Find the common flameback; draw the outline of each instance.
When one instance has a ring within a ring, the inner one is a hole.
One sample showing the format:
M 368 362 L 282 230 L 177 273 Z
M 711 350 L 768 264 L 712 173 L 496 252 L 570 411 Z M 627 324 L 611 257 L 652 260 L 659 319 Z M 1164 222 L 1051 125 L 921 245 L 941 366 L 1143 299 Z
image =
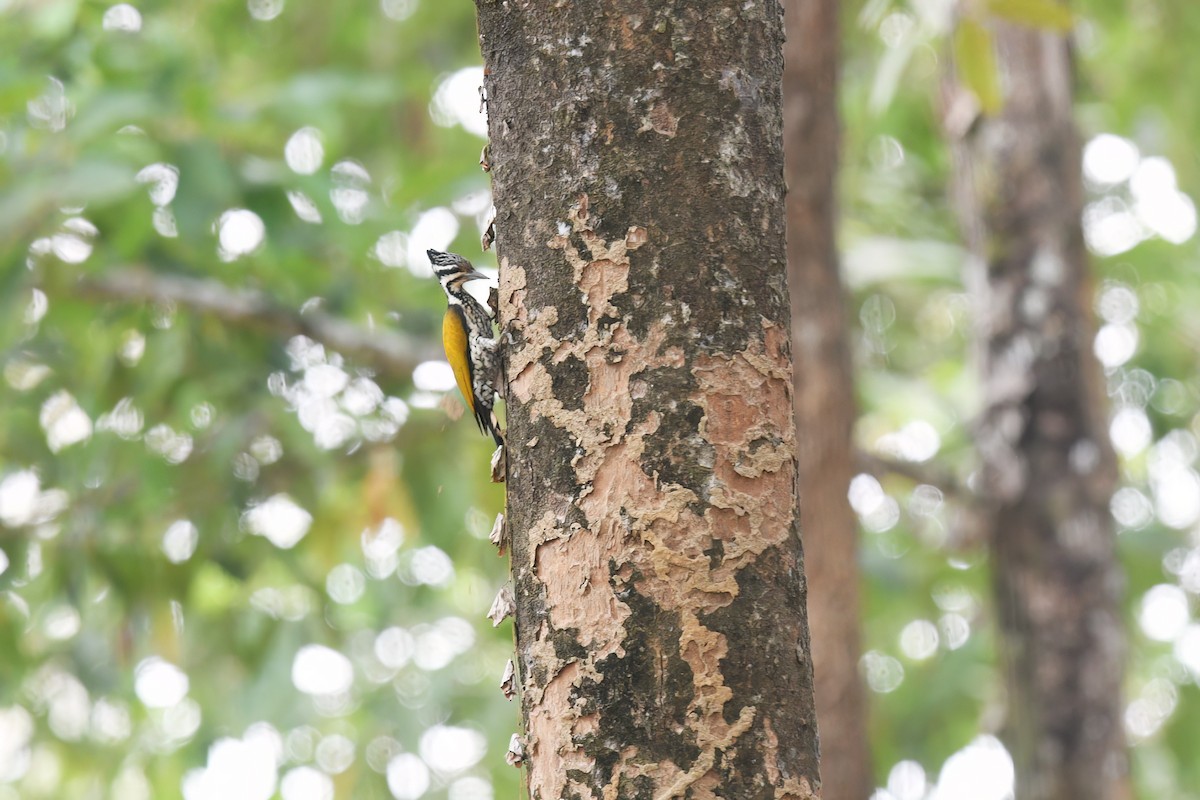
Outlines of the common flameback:
M 448 306 L 443 321 L 442 335 L 445 353 L 463 397 L 483 433 L 490 433 L 498 446 L 503 444 L 493 409 L 499 365 L 496 340 L 493 335 L 492 319 L 486 308 L 464 289 L 467 282 L 488 277 L 471 266 L 470 262 L 458 255 L 429 249 L 427 254 L 447 299 Z

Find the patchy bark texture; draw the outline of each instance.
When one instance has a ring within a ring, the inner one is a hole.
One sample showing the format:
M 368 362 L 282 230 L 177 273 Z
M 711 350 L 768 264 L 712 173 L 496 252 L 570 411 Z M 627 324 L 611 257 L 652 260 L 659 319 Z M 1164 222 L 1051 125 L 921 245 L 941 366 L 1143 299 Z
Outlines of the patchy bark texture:
M 797 528 L 788 297 L 786 289 L 780 101 L 782 23 L 777 0 L 694 4 L 679 0 L 605 0 L 589 3 L 477 0 L 487 89 L 508 390 L 508 515 L 517 603 L 516 631 L 531 799 L 666 800 L 673 798 L 811 798 L 819 791 L 802 557 Z
M 861 646 L 857 522 L 846 496 L 852 475 L 852 430 L 856 414 L 843 288 L 837 267 L 835 190 L 839 133 L 837 102 L 839 47 L 838 3 L 834 0 L 787 0 L 784 87 L 784 125 L 787 185 L 788 267 L 791 292 L 795 404 L 799 434 L 798 461 L 803 519 L 802 534 L 809 587 L 809 614 L 821 748 L 822 793 L 825 800 L 866 800 L 875 790 L 868 746 L 865 691 L 858 669 Z
M 979 120 L 958 147 L 958 183 L 964 226 L 976 264 L 969 276 L 975 298 L 985 403 L 975 439 L 982 462 L 981 490 L 988 510 L 995 588 L 1008 691 L 1007 741 L 1016 762 L 1017 797 L 1023 800 L 1112 800 L 1129 797 L 1128 760 L 1123 729 L 1121 694 L 1125 645 L 1118 600 L 1124 580 L 1115 557 L 1109 502 L 1115 478 L 1115 461 L 1108 442 L 1098 364 L 1092 356 L 1091 290 L 1081 229 L 1082 194 L 1079 141 L 1072 117 L 1072 70 L 1067 40 L 1050 32 L 998 25 L 996 41 L 1007 92 L 1001 115 Z

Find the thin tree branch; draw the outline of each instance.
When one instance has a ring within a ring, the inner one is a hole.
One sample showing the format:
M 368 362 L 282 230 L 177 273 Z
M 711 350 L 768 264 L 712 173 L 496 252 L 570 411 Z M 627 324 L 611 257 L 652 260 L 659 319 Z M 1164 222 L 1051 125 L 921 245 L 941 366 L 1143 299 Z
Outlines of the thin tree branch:
M 858 469 L 881 479 L 890 475 L 898 475 L 914 482 L 933 486 L 941 491 L 946 498 L 957 500 L 972 500 L 974 491 L 950 472 L 930 463 L 905 461 L 890 458 L 861 450 L 855 450 L 855 461 Z
M 83 279 L 78 284 L 79 293 L 87 298 L 133 302 L 166 302 L 234 324 L 267 332 L 283 337 L 305 335 L 347 356 L 363 362 L 391 377 L 407 378 L 418 363 L 442 357 L 436 348 L 397 332 L 378 329 L 372 330 L 320 311 L 296 312 L 280 306 L 264 293 L 252 290 L 230 288 L 217 281 L 151 272 L 142 268 L 108 273 Z

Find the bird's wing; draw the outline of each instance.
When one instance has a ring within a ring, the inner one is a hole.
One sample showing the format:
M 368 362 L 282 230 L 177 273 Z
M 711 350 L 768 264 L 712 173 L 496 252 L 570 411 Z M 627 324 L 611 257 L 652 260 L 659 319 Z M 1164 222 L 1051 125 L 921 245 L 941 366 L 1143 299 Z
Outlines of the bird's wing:
M 443 322 L 442 336 L 446 357 L 451 366 L 457 384 L 470 412 L 475 415 L 472 368 L 470 363 L 468 337 L 463 310 L 458 305 L 450 304 L 447 309 Z

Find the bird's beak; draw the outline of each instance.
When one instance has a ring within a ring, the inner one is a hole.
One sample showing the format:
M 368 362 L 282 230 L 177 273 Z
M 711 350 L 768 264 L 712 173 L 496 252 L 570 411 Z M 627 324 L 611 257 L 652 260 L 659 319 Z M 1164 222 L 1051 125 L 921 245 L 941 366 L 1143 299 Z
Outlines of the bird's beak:
M 464 280 L 470 281 L 471 280 L 477 280 L 481 279 L 486 280 L 490 277 L 477 269 L 472 268 L 472 271 L 466 274 Z

